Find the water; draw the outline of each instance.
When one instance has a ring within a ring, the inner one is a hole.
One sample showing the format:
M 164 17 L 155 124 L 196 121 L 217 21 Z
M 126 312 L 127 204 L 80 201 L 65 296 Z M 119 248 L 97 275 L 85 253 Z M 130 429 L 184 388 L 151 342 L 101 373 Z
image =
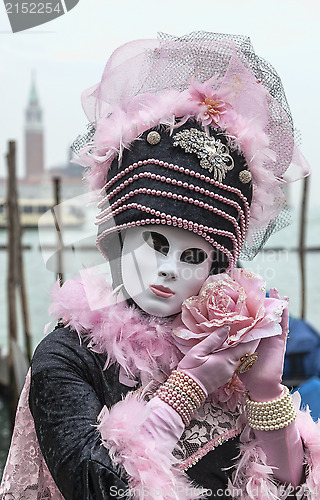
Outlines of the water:
M 57 262 L 55 255 L 58 238 L 57 233 L 52 229 L 39 227 L 39 229 L 24 229 L 22 243 L 30 248 L 23 251 L 25 284 L 28 300 L 29 318 L 33 349 L 42 340 L 44 327 L 50 320 L 48 309 L 50 302 L 50 291 L 56 280 Z M 63 264 L 64 280 L 78 273 L 84 267 L 91 267 L 103 264 L 104 260 L 95 247 L 96 230 L 94 222 L 96 207 L 85 207 L 88 200 L 79 192 L 80 188 L 72 193 L 69 188 L 68 196 L 64 195 L 63 199 L 69 199 L 77 195 L 74 199 L 84 208 L 87 214 L 87 221 L 83 226 L 76 228 L 67 228 L 63 233 L 63 241 L 68 248 L 72 245 L 75 250 L 65 252 L 63 256 Z M 0 249 L 0 348 L 3 352 L 7 352 L 7 333 L 8 329 L 7 310 L 7 251 Z M 7 241 L 6 231 L 0 229 L 0 245 L 6 245 Z M 21 321 L 20 317 L 19 340 L 20 346 L 24 343 Z M 20 313 L 20 309 L 19 294 L 18 295 L 17 307 Z M 42 191 L 42 197 L 46 196 Z M 82 250 L 84 244 L 86 249 Z

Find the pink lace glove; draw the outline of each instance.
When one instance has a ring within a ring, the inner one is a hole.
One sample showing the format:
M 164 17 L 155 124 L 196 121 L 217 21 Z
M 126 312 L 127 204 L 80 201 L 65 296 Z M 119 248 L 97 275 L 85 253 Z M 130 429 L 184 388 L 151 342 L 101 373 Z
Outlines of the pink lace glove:
M 178 365 L 177 369 L 194 379 L 207 395 L 210 394 L 230 380 L 240 364 L 240 358 L 246 354 L 252 354 L 256 349 L 260 341 L 258 340 L 238 344 L 237 346 L 228 348 L 218 352 L 213 353 L 213 351 L 223 344 L 230 329 L 227 325 L 216 330 L 202 341 L 193 347 L 188 352 Z
M 289 320 L 289 315 L 288 306 L 283 312 L 281 324 L 282 328 L 282 335 L 262 339 L 258 348 L 259 357 L 251 369 L 239 376 L 249 392 L 250 399 L 256 401 L 267 401 L 278 398 L 282 394 L 283 387 L 281 384 L 285 351 Z M 297 428 L 295 422 L 286 427 L 275 431 L 262 431 L 254 430 L 257 439 L 267 458 L 267 464 L 275 468 L 273 473 L 277 479 L 284 483 L 293 485 L 295 487 L 300 484 L 303 474 L 303 449 L 301 439 Z M 275 298 L 280 298 L 276 289 L 270 289 L 270 297 Z

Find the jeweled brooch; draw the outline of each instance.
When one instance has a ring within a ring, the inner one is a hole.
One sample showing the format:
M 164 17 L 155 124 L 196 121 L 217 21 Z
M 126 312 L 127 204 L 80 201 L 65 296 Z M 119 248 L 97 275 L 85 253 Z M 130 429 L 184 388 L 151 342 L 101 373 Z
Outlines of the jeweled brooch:
M 200 166 L 212 173 L 215 180 L 222 182 L 228 172 L 234 168 L 234 161 L 230 154 L 229 148 L 220 141 L 222 140 L 210 137 L 205 133 L 194 128 L 190 128 L 176 133 L 173 137 L 174 141 L 172 146 L 179 146 L 188 153 L 195 153 L 200 160 Z

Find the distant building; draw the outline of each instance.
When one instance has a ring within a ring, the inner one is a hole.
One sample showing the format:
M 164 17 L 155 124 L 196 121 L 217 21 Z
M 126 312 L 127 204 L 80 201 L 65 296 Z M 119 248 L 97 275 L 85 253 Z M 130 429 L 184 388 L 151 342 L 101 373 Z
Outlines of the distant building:
M 29 97 L 29 101 L 25 113 L 25 164 L 26 180 L 34 181 L 38 181 L 43 177 L 44 171 L 44 132 L 42 118 L 42 109 L 39 102 L 35 81 L 33 76 Z
M 65 181 L 76 182 L 81 180 L 83 173 L 83 167 L 70 162 L 71 158 L 71 149 L 68 160 L 64 164 L 53 167 L 49 169 L 45 169 L 44 164 L 44 129 L 42 120 L 43 112 L 40 104 L 36 86 L 35 78 L 33 75 L 32 79 L 28 104 L 25 113 L 25 177 L 24 181 L 28 184 L 32 184 L 42 182 L 46 182 L 54 177 L 60 177 Z
M 72 156 L 72 152 L 70 148 L 68 153 L 69 157 L 67 163 L 60 165 L 54 166 L 49 169 L 49 175 L 51 178 L 55 177 L 59 177 L 64 180 L 77 181 L 81 182 L 84 172 L 84 168 L 78 164 L 73 162 L 71 164 Z

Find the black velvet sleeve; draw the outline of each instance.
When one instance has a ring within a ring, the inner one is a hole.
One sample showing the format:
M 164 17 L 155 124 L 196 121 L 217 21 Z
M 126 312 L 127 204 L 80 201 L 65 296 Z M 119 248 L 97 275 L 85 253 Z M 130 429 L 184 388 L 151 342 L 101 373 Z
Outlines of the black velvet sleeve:
M 218 498 L 222 500 L 230 500 L 230 493 L 228 489 L 228 478 L 230 478 L 233 470 L 232 465 L 239 452 L 239 437 L 235 437 L 227 441 L 207 454 L 196 464 L 187 471 L 187 473 L 194 482 L 204 487 L 208 492 L 207 498 Z
M 62 328 L 51 333 L 40 343 L 35 352 L 31 368 L 31 384 L 29 402 L 41 450 L 51 473 L 65 500 L 102 500 L 118 498 L 116 491 L 126 490 L 127 486 L 126 481 L 113 466 L 107 451 L 101 444 L 100 435 L 96 428 L 98 416 L 104 404 L 110 407 L 121 399 L 121 395 L 127 392 L 128 388 L 119 384 L 117 369 L 111 368 L 103 372 L 104 357 L 94 353 L 80 344 L 78 336 L 75 332 Z

